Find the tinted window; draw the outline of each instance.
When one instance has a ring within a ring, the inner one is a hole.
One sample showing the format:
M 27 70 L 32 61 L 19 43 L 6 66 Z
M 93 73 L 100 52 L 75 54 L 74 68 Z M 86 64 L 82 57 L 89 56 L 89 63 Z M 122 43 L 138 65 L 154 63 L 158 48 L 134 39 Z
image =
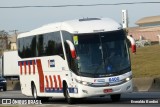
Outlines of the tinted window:
M 27 37 L 18 39 L 18 53 L 21 58 L 25 58 L 34 57 L 36 56 L 36 37 L 34 36 L 29 36 L 31 37 Z
M 44 56 L 59 55 L 63 57 L 64 56 L 63 53 L 62 43 L 61 41 L 60 32 L 51 32 L 53 33 L 48 33 L 35 36 L 32 36 L 21 38 L 18 39 L 18 53 L 21 58 L 27 58 L 40 56 Z
M 53 33 L 48 33 L 43 35 L 39 35 L 38 38 L 37 49 L 38 47 L 38 56 L 43 56 L 58 55 L 63 56 L 63 52 L 62 45 L 61 41 L 60 34 L 59 32 L 51 32 Z
M 62 31 L 63 38 L 64 42 L 67 40 L 73 41 L 72 40 L 72 36 L 73 38 L 72 34 L 66 31 Z
M 23 51 L 23 38 L 19 38 L 21 39 L 18 39 L 18 53 L 21 58 L 24 58 L 23 54 L 24 56 Z

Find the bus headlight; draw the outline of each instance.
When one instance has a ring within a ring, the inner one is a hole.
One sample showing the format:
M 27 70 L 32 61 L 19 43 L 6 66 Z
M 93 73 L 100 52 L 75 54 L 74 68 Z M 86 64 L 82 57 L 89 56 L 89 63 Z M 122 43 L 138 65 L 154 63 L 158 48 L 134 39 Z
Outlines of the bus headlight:
M 126 81 L 130 81 L 132 78 L 132 76 L 130 76 L 125 79 Z
M 77 79 L 74 80 L 78 83 L 81 83 L 81 81 Z
M 84 85 L 88 85 L 88 83 L 84 81 L 80 82 Z
M 88 86 L 92 84 L 93 83 L 88 82 L 75 79 L 76 82 L 81 84 L 84 85 Z
M 127 79 L 126 77 L 126 81 L 129 81 L 130 80 L 129 76 Z

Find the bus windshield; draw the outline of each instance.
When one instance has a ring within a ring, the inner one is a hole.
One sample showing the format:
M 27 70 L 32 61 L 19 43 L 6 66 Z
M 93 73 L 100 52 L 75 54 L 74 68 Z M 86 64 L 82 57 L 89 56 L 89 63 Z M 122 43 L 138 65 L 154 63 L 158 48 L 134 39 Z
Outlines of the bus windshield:
M 106 76 L 119 75 L 130 71 L 131 69 L 130 65 L 130 61 L 128 49 L 127 47 L 125 35 L 123 30 L 120 30 L 116 31 L 106 32 L 87 34 L 82 34 L 76 35 L 76 41 L 74 40 L 75 47 L 77 52 L 77 58 L 78 70 L 79 74 L 85 76 L 102 77 Z

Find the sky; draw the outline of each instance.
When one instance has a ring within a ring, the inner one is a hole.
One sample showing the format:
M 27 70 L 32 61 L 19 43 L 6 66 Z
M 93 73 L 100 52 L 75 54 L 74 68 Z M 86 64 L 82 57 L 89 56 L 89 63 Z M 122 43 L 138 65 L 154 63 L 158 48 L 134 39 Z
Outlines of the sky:
M 120 23 L 122 23 L 122 15 L 121 11 L 124 9 L 128 10 L 129 23 L 129 27 L 131 27 L 138 26 L 134 23 L 138 20 L 144 17 L 160 15 L 160 4 L 137 4 L 133 5 L 115 5 L 97 6 L 87 7 L 89 6 L 83 7 L 64 7 L 44 8 L 15 8 L 17 9 L 9 8 L 0 8 L 0 30 L 10 31 L 14 30 L 18 30 L 18 32 L 25 32 L 39 27 L 46 24 L 68 20 L 84 18 L 89 17 L 94 17 L 103 18 L 107 17 L 111 18 Z M 90 4 L 95 4 L 99 3 L 104 4 L 102 3 L 108 4 L 112 3 L 139 2 L 160 2 L 160 0 L 0 0 L 0 7 L 9 6 L 39 6 L 37 5 L 45 6 L 62 5 L 66 5 L 83 4 L 81 5 Z

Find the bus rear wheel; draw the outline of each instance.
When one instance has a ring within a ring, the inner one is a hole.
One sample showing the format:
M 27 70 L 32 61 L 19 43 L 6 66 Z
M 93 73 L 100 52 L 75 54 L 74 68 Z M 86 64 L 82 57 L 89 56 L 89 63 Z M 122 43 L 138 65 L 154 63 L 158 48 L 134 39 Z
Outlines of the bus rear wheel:
M 37 93 L 37 89 L 36 89 L 35 85 L 32 85 L 32 95 L 34 99 L 38 99 Z
M 37 94 L 37 90 L 35 85 L 33 83 L 32 88 L 32 95 L 34 99 L 43 101 L 44 102 L 48 101 L 49 99 L 49 97 L 39 97 Z
M 113 102 L 116 102 L 120 101 L 121 95 L 122 94 L 113 94 L 115 95 L 110 95 L 111 99 Z

